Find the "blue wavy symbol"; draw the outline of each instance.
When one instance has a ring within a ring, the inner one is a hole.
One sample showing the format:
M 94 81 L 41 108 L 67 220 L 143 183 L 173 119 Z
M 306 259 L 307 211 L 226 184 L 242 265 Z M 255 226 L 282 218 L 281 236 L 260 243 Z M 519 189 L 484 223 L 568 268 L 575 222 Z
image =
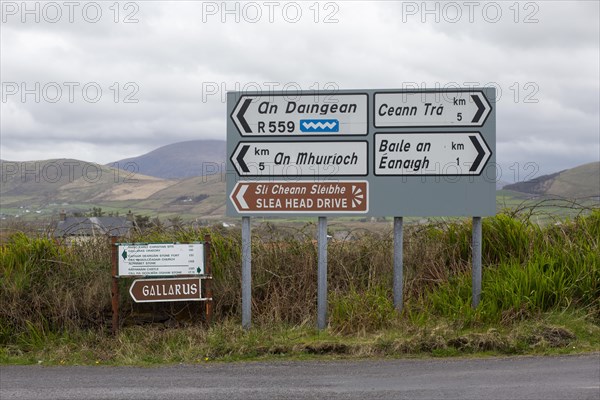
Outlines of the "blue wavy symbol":
M 336 119 L 311 119 L 309 120 L 300 120 L 300 130 L 303 132 L 339 132 L 339 121 Z

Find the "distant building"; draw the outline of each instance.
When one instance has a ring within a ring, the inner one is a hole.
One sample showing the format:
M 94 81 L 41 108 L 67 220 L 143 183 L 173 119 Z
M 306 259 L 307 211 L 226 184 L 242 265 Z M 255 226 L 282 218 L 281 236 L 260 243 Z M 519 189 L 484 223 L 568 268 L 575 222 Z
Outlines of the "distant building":
M 60 214 L 60 218 L 54 230 L 53 235 L 54 238 L 62 238 L 81 239 L 99 237 L 125 237 L 129 235 L 130 231 L 134 226 L 133 218 L 129 215 L 126 217 L 104 216 L 98 217 L 68 217 L 64 212 Z

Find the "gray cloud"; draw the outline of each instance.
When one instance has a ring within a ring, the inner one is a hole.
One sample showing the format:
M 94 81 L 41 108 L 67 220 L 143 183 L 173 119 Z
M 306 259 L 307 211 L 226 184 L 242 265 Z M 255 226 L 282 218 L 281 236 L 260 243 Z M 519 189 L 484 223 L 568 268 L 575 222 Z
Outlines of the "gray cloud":
M 139 8 L 124 10 L 125 2 L 120 3 L 119 23 L 114 22 L 113 2 L 102 3 L 102 20 L 92 24 L 76 16 L 74 23 L 21 22 L 20 15 L 3 15 L 0 66 L 2 73 L 3 91 L 0 151 L 2 159 L 21 160 L 67 157 L 106 162 L 141 154 L 163 145 L 183 140 L 225 138 L 225 91 L 232 90 L 355 88 L 401 88 L 406 85 L 429 86 L 497 85 L 502 96 L 497 103 L 498 129 L 498 161 L 505 166 L 515 162 L 536 162 L 545 173 L 599 159 L 600 146 L 599 129 L 600 56 L 598 2 L 479 2 L 475 10 L 502 8 L 502 17 L 493 24 L 479 11 L 469 22 L 465 2 L 454 2 L 464 14 L 457 23 L 448 2 L 428 2 L 429 10 L 440 8 L 439 23 L 433 14 L 423 14 L 423 2 L 321 2 L 317 16 L 312 2 L 300 3 L 302 18 L 294 24 L 280 12 L 287 3 L 281 2 L 269 23 L 265 3 L 256 1 L 263 14 L 259 22 L 251 23 L 253 9 L 244 3 L 228 3 L 231 10 L 237 4 L 241 12 L 239 24 L 233 14 L 206 13 L 222 6 L 220 2 L 130 2 Z M 23 102 L 20 95 L 7 96 L 5 89 L 13 82 L 30 88 L 51 84 L 38 103 L 30 93 Z M 93 103 L 81 93 L 86 83 L 92 96 L 94 87 L 100 87 L 103 95 Z M 63 91 L 60 102 L 48 102 L 46 97 L 56 96 L 51 83 L 56 83 Z M 77 82 L 73 102 L 69 102 L 67 82 Z M 121 21 L 133 10 L 137 23 L 126 24 Z M 328 16 L 338 19 L 336 23 L 322 22 Z M 525 18 L 538 20 L 534 23 L 524 23 Z

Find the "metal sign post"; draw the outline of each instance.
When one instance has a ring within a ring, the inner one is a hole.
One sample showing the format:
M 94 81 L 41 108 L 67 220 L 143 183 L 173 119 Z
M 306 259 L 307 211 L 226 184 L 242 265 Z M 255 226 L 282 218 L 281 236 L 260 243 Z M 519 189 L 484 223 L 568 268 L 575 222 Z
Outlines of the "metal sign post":
M 242 325 L 245 329 L 249 329 L 251 325 L 251 240 L 250 217 L 242 217 Z
M 317 323 L 318 329 L 325 329 L 327 325 L 327 247 L 327 217 L 318 217 L 318 281 L 317 306 L 318 314 Z
M 403 305 L 403 217 L 394 217 L 394 277 L 393 281 L 394 305 L 399 313 L 402 311 Z
M 476 308 L 480 301 L 481 294 L 482 272 L 482 217 L 473 217 L 472 226 L 472 307 Z

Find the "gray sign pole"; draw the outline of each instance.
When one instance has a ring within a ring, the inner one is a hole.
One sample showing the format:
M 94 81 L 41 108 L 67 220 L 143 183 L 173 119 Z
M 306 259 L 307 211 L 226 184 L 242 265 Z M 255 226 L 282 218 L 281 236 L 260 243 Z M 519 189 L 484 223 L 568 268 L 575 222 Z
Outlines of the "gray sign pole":
M 403 217 L 394 217 L 394 278 L 393 282 L 394 300 L 395 309 L 400 313 L 403 307 Z
M 481 295 L 482 273 L 482 217 L 473 217 L 472 228 L 472 307 L 475 308 L 479 305 Z
M 318 310 L 317 323 L 318 329 L 322 330 L 326 328 L 327 322 L 327 217 L 319 217 L 318 220 L 318 293 L 317 306 Z
M 242 217 L 242 325 L 244 329 L 249 329 L 251 325 L 251 240 L 250 217 Z

